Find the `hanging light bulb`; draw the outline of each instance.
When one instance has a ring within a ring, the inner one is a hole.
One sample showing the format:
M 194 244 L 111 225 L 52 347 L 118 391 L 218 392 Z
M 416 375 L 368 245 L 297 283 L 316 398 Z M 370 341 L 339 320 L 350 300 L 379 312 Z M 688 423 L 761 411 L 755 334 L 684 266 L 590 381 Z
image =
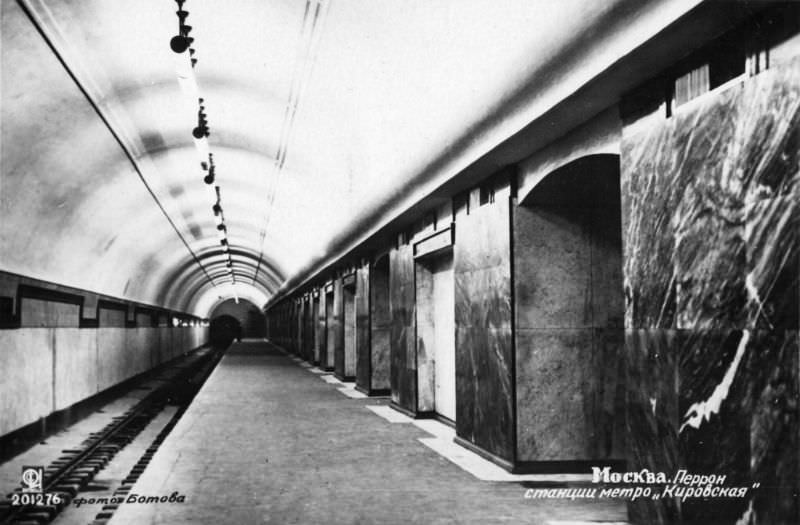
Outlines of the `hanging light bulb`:
M 194 57 L 195 51 L 191 46 L 194 40 L 189 34 L 193 28 L 185 23 L 189 13 L 183 9 L 184 0 L 175 0 L 179 7 L 176 13 L 178 17 L 178 32 L 170 41 L 170 48 L 176 54 L 175 67 L 179 84 L 183 93 L 191 100 L 197 100 L 199 92 L 193 69 L 195 61 Z M 188 57 L 185 52 L 189 50 Z
M 178 54 L 181 54 L 187 50 L 189 46 L 188 38 L 181 35 L 175 35 L 170 41 L 170 47 L 172 51 Z
M 189 13 L 183 10 L 184 0 L 174 0 L 178 5 L 177 15 L 179 20 L 178 34 L 171 39 L 170 46 L 173 52 L 184 56 L 176 60 L 176 70 L 179 83 L 183 92 L 197 102 L 197 124 L 192 130 L 192 135 L 196 149 L 200 156 L 201 169 L 206 172 L 203 179 L 214 203 L 212 209 L 217 227 L 222 252 L 227 259 L 226 265 L 231 278 L 231 284 L 236 285 L 234 273 L 223 209 L 221 203 L 220 188 L 215 183 L 215 168 L 213 155 L 209 150 L 208 138 L 210 134 L 203 98 L 199 97 L 199 91 L 193 69 L 197 63 L 196 51 L 192 46 L 194 39 L 189 35 L 193 28 L 185 23 Z M 188 55 L 183 55 L 188 48 Z M 238 304 L 238 295 L 235 296 Z
M 209 131 L 207 123 L 207 117 L 205 113 L 205 108 L 203 104 L 202 105 L 203 100 L 201 97 L 199 100 L 200 103 L 198 113 L 198 125 L 192 130 L 193 138 L 200 139 L 209 135 Z
M 194 39 L 188 36 L 193 27 L 185 24 L 185 21 L 189 13 L 180 8 L 176 13 L 179 19 L 179 30 L 177 35 L 170 40 L 170 47 L 172 51 L 178 54 L 184 53 L 190 46 L 194 40 Z

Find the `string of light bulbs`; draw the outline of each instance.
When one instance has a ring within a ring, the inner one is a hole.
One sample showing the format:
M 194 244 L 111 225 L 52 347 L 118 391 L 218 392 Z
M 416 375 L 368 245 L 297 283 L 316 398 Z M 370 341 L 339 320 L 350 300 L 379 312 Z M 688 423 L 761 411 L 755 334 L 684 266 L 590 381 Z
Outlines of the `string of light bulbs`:
M 204 99 L 200 94 L 194 71 L 198 63 L 196 56 L 196 50 L 193 46 L 194 38 L 190 36 L 192 27 L 186 23 L 189 12 L 183 9 L 186 0 L 174 0 L 178 6 L 176 13 L 178 20 L 178 32 L 170 41 L 170 48 L 178 57 L 176 71 L 180 87 L 192 104 L 197 104 L 197 123 L 191 132 L 194 144 L 199 157 L 200 167 L 203 173 L 203 181 L 213 204 L 211 208 L 215 219 L 221 253 L 226 260 L 227 272 L 230 278 L 235 299 L 238 304 L 238 297 L 235 290 L 236 280 L 233 268 L 233 262 L 228 235 L 228 230 L 222 205 L 221 190 L 216 180 L 216 168 L 213 154 L 210 150 L 209 142 L 210 130 Z

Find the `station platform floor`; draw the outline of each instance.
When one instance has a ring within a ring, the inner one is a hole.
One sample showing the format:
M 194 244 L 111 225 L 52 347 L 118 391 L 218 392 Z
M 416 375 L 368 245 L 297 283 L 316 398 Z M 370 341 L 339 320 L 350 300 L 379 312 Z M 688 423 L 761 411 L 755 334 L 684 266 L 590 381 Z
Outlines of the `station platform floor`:
M 385 398 L 366 398 L 317 369 L 288 356 L 270 343 L 261 341 L 233 344 L 176 426 L 163 443 L 129 493 L 152 502 L 121 504 L 109 520 L 113 525 L 134 524 L 228 523 L 233 524 L 364 524 L 525 523 L 563 525 L 586 523 L 625 523 L 625 503 L 612 500 L 525 499 L 526 488 L 516 477 L 484 477 L 449 460 L 424 440 L 442 441 L 422 427 L 384 413 L 391 410 Z M 173 502 L 161 501 L 177 492 Z

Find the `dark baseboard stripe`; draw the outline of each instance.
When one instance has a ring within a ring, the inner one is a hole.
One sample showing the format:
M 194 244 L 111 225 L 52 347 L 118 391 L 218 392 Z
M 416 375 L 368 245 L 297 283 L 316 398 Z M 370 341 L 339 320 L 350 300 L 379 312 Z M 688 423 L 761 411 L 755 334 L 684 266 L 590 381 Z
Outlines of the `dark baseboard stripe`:
M 463 447 L 496 464 L 509 472 L 514 473 L 514 464 L 507 460 L 487 451 L 476 445 L 458 436 L 453 439 L 455 443 Z

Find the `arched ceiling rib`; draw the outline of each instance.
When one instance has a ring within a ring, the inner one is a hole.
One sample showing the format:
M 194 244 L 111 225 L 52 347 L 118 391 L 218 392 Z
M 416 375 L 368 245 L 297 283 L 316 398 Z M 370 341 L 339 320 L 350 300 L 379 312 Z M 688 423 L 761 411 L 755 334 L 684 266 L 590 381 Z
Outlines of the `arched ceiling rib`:
M 174 271 L 167 276 L 165 282 L 160 285 L 158 298 L 159 302 L 176 302 L 181 305 L 191 301 L 194 295 L 209 287 L 207 282 L 197 270 L 196 266 L 190 261 L 185 259 L 182 263 L 173 265 Z M 240 249 L 234 246 L 232 252 L 235 262 L 237 275 L 247 284 L 254 284 L 267 293 L 273 293 L 285 278 L 276 268 L 275 263 L 269 260 L 262 260 L 258 274 L 254 283 L 255 269 L 258 265 L 258 254 L 253 252 Z M 216 263 L 207 265 L 212 276 L 216 274 L 224 275 L 224 267 L 226 259 L 220 258 L 214 250 L 199 254 L 199 258 L 206 264 L 211 258 L 217 258 Z
M 195 295 L 189 307 L 191 310 L 203 311 L 211 313 L 220 304 L 232 297 L 232 290 L 228 288 L 230 285 L 222 285 L 219 289 L 207 290 L 201 294 Z M 243 285 L 238 287 L 237 294 L 239 298 L 250 302 L 255 305 L 262 305 L 268 300 L 268 296 L 260 289 L 249 285 Z

